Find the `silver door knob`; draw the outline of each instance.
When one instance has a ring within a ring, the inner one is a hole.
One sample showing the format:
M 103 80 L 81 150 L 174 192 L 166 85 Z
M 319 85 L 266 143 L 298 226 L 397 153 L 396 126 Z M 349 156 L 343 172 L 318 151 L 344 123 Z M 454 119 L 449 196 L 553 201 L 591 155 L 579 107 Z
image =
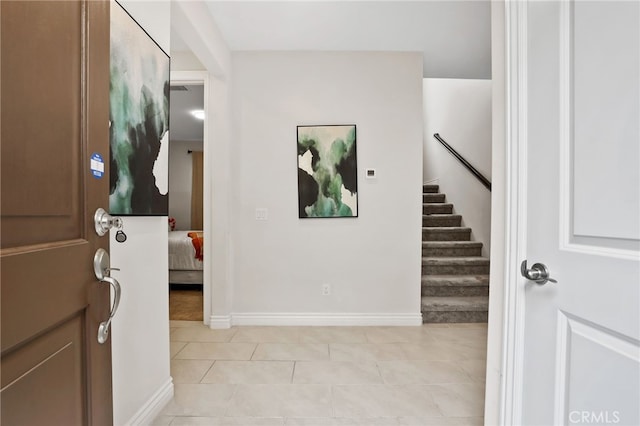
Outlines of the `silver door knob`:
M 533 264 L 531 268 L 527 268 L 527 260 L 525 259 L 521 265 L 521 272 L 522 276 L 529 280 L 533 281 L 540 285 L 547 284 L 545 283 L 550 282 L 557 283 L 557 281 L 551 278 L 549 270 L 547 266 L 541 263 L 537 263 Z
M 99 236 L 103 236 L 112 228 L 122 229 L 123 224 L 123 220 L 119 217 L 113 216 L 109 214 L 102 208 L 98 208 L 95 213 L 94 216 L 95 231 Z

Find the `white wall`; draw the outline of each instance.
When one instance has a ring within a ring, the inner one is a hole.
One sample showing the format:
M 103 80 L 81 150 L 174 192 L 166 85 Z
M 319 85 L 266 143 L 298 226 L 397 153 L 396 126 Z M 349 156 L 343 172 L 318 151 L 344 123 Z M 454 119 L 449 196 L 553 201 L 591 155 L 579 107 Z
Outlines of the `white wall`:
M 192 52 L 188 51 L 178 51 L 174 52 L 171 52 L 171 71 L 201 71 L 205 70 L 204 66 Z
M 233 267 L 233 323 L 336 323 L 372 321 L 420 324 L 422 132 L 422 57 L 414 53 L 370 53 L 244 52 L 232 54 L 233 75 L 232 98 L 234 125 L 231 185 L 232 189 L 234 258 Z M 298 219 L 296 126 L 302 124 L 357 124 L 357 140 L 359 218 Z M 259 207 L 268 209 L 268 221 L 255 221 L 255 211 Z M 364 179 L 365 168 L 377 168 L 377 180 Z M 325 283 L 332 285 L 332 295 L 322 296 L 320 286 Z
M 169 216 L 176 218 L 176 230 L 191 230 L 191 204 L 192 182 L 192 155 L 188 153 L 188 150 L 197 151 L 203 151 L 203 143 L 200 141 L 179 141 L 171 140 L 169 147 Z
M 491 203 L 491 193 L 454 157 L 432 136 L 437 133 L 490 181 L 492 170 L 491 161 L 492 149 L 491 126 L 491 98 L 492 80 L 432 79 L 424 79 L 424 161 L 423 178 L 425 183 L 436 181 L 440 186 L 440 191 L 446 194 L 447 201 L 454 203 L 454 212 L 463 215 L 463 225 L 472 228 L 472 240 L 484 242 L 482 256 L 488 256 L 490 251 Z
M 119 309 L 113 321 L 112 344 L 114 424 L 121 425 L 149 422 L 173 394 L 173 387 L 170 376 L 169 355 L 168 292 L 167 217 L 125 217 L 124 230 L 128 237 L 125 243 L 116 242 L 112 231 L 110 242 L 111 266 L 122 269 L 112 273 L 122 285 L 122 297 Z M 166 1 L 150 2 L 120 1 L 128 11 L 160 45 L 168 53 L 169 47 L 170 3 Z

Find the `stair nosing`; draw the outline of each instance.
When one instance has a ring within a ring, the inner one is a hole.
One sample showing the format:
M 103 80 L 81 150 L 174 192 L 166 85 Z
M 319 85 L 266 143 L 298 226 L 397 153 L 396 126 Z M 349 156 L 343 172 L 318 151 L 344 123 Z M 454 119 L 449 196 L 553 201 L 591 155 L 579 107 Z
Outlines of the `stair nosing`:
M 440 261 L 449 259 L 454 260 L 458 260 L 462 257 L 458 256 L 422 256 L 423 261 L 424 260 L 436 260 Z M 490 259 L 484 256 L 464 256 L 463 258 L 467 259 L 468 260 L 480 261 L 480 260 L 489 262 L 491 260 Z
M 477 241 L 422 241 L 423 246 L 429 246 L 434 248 L 438 248 L 442 247 L 447 248 L 452 248 L 457 246 L 474 247 L 472 248 L 481 247 L 484 243 Z
M 424 279 L 421 284 L 421 288 L 427 288 L 431 289 L 436 288 L 476 288 L 489 289 L 489 284 L 482 281 L 477 280 L 473 281 L 470 280 L 466 281 L 461 280 L 457 281 L 437 282 L 426 282 Z
M 448 274 L 436 274 L 434 275 L 422 275 L 421 281 L 430 281 L 434 282 L 451 280 L 452 281 L 463 281 L 468 280 L 481 281 L 490 280 L 490 274 L 464 274 L 460 275 Z
M 453 227 L 422 227 L 423 230 L 431 230 L 443 232 L 449 231 L 464 232 L 470 232 L 472 228 L 466 227 L 455 226 Z
M 428 262 L 432 261 L 437 263 L 458 262 L 464 261 L 474 263 L 472 262 L 485 263 L 490 263 L 490 259 L 486 257 L 482 256 L 422 256 L 422 262 Z

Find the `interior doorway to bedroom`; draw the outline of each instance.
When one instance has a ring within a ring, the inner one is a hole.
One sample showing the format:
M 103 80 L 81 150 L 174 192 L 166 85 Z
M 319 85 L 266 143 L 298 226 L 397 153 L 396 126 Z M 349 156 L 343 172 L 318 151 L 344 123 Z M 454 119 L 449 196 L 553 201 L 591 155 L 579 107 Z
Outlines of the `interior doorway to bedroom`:
M 168 249 L 169 265 L 169 320 L 203 321 L 204 304 L 203 291 L 205 261 L 204 252 L 203 202 L 204 170 L 204 82 L 172 82 L 170 96 L 169 209 L 169 245 Z

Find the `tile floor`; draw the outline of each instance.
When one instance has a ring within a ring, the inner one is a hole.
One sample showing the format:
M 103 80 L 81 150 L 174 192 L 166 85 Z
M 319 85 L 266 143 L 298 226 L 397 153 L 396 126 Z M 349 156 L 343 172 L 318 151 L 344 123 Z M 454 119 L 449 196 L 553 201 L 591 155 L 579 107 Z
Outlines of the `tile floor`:
M 175 388 L 175 397 L 155 420 L 153 425 L 234 425 L 241 426 L 264 425 L 335 426 L 362 425 L 483 425 L 483 415 L 487 324 L 436 324 L 417 327 L 236 327 L 226 330 L 212 330 L 198 322 L 171 321 L 171 371 Z

